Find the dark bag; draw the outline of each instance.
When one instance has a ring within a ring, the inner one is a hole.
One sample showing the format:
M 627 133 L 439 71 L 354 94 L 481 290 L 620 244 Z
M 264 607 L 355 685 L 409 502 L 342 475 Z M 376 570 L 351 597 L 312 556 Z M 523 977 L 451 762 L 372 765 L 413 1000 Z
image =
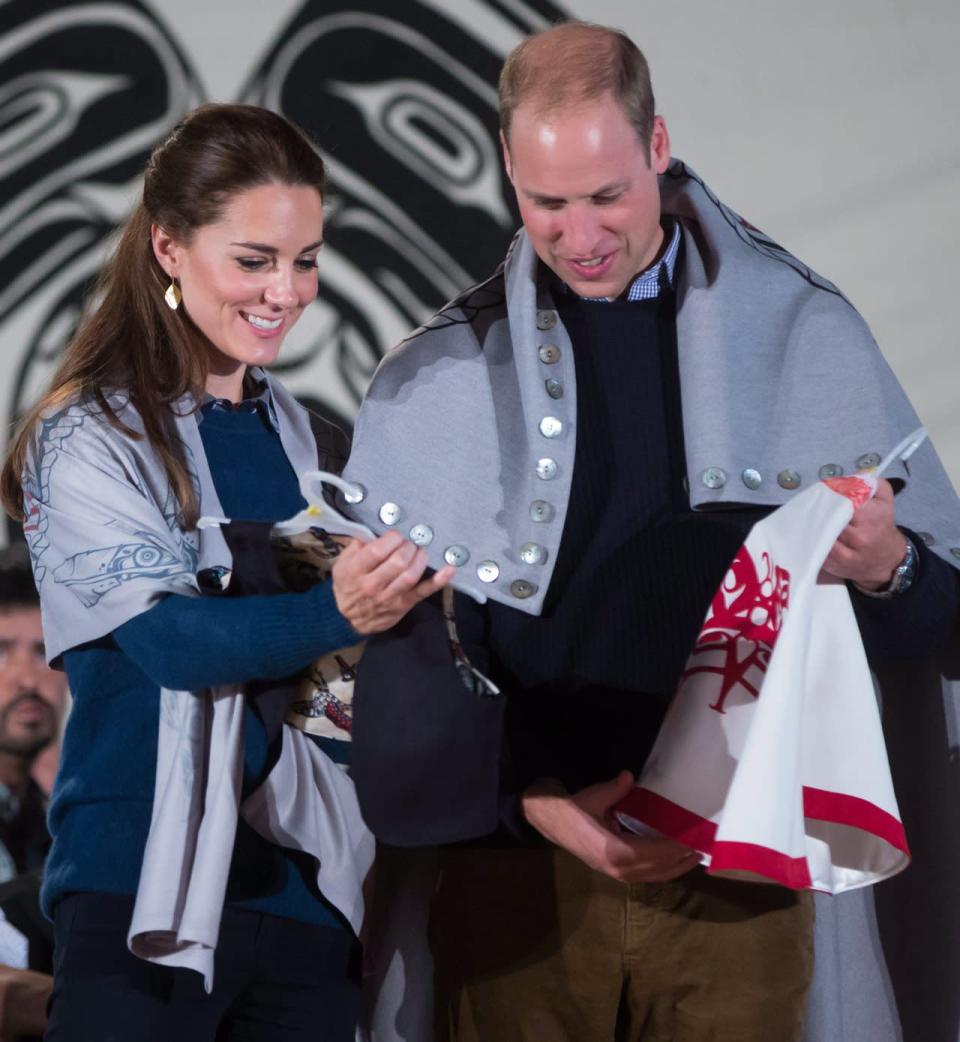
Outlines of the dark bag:
M 493 833 L 499 822 L 499 773 L 504 697 L 488 697 L 471 682 L 465 660 L 458 661 L 446 625 L 440 595 L 419 604 L 391 631 L 368 640 L 355 685 L 352 774 L 366 823 L 381 841 L 397 846 L 424 846 L 454 842 Z M 457 612 L 457 623 L 466 644 L 477 644 L 469 627 L 481 625 L 479 612 Z

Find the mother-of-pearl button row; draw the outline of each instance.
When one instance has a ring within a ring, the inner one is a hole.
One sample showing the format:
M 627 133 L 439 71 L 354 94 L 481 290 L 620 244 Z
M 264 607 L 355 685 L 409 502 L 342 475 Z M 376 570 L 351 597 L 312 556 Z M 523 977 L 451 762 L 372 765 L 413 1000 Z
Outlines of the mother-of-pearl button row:
M 710 489 L 718 489 L 724 487 L 729 479 L 726 471 L 719 467 L 708 467 L 701 473 L 701 480 L 704 486 Z M 786 490 L 794 490 L 802 484 L 802 477 L 796 469 L 786 468 L 777 474 L 777 483 Z M 882 460 L 881 454 L 874 452 L 867 452 L 858 457 L 855 463 L 855 471 L 868 470 L 879 465 Z M 759 471 L 754 468 L 745 468 L 741 474 L 741 478 L 747 489 L 756 490 L 761 486 L 763 479 Z M 842 476 L 845 468 L 835 463 L 826 463 L 818 469 L 818 478 L 822 480 Z M 917 537 L 928 547 L 933 546 L 936 541 L 934 536 L 927 532 L 916 532 Z M 960 560 L 960 547 L 950 547 L 950 554 Z
M 521 548 L 520 555 L 523 562 L 531 566 L 544 565 L 549 557 L 546 548 L 535 542 L 527 542 Z M 544 499 L 537 499 L 531 502 L 529 516 L 534 523 L 548 523 L 556 517 L 555 505 Z M 538 426 L 540 434 L 549 441 L 560 438 L 564 431 L 564 422 L 558 417 L 548 413 L 540 419 Z M 546 482 L 553 481 L 559 473 L 559 466 L 556 460 L 549 456 L 542 456 L 535 461 L 535 472 L 538 480 Z M 543 366 L 553 366 L 560 362 L 563 354 L 559 345 L 547 342 L 538 345 L 538 358 Z M 536 316 L 536 329 L 541 332 L 547 332 L 556 326 L 558 319 L 556 311 L 549 309 L 539 309 Z M 565 395 L 562 381 L 553 375 L 544 378 L 544 388 L 550 400 L 559 401 Z
M 536 499 L 530 504 L 529 517 L 535 523 L 547 523 L 554 519 L 556 513 L 554 505 L 544 499 Z M 521 545 L 520 558 L 527 565 L 543 565 L 548 556 L 546 548 L 533 541 Z M 561 418 L 551 415 L 544 415 L 538 423 L 540 434 L 547 439 L 559 439 L 565 427 Z M 500 566 L 495 560 L 484 560 L 477 565 L 476 574 L 482 583 L 494 583 L 500 578 Z M 545 456 L 536 460 L 536 473 L 539 480 L 550 481 L 557 477 L 559 467 L 556 460 Z M 461 567 L 468 562 L 470 555 L 466 547 L 455 543 L 444 551 L 444 561 L 456 567 Z M 538 357 L 542 364 L 550 366 L 558 363 L 562 355 L 560 347 L 552 343 L 545 343 L 538 346 Z M 527 580 L 519 579 L 511 583 L 510 592 L 518 598 L 527 598 L 536 593 L 538 587 Z M 540 309 L 537 313 L 536 324 L 538 331 L 551 330 L 557 323 L 556 311 Z M 553 400 L 562 399 L 564 392 L 562 381 L 551 377 L 546 379 L 544 385 L 548 397 Z M 433 538 L 432 530 L 424 525 L 416 525 L 411 531 L 411 539 L 423 546 Z M 381 511 L 381 520 L 391 524 L 383 515 L 384 509 L 393 508 L 396 504 L 385 504 Z M 393 509 L 388 509 L 389 516 L 393 516 Z
M 527 542 L 521 546 L 519 556 L 526 565 L 543 565 L 548 556 L 546 548 L 535 542 Z M 537 499 L 530 503 L 529 514 L 531 521 L 541 523 L 552 521 L 556 515 L 555 507 L 547 500 Z M 453 544 L 445 548 L 443 558 L 447 564 L 459 568 L 470 561 L 470 550 L 461 544 Z M 562 420 L 554 415 L 546 415 L 539 422 L 539 431 L 544 438 L 555 439 L 562 435 L 564 427 Z M 495 583 L 500 578 L 500 565 L 494 560 L 483 560 L 476 567 L 477 576 L 482 583 Z M 413 525 L 408 532 L 411 541 L 418 546 L 427 546 L 433 541 L 434 531 L 428 524 L 420 522 Z M 556 460 L 545 456 L 536 460 L 536 472 L 538 479 L 548 482 L 556 478 L 559 468 Z M 402 518 L 402 510 L 396 502 L 383 502 L 378 512 L 381 522 L 389 526 L 396 526 Z M 538 356 L 543 365 L 554 365 L 561 359 L 561 351 L 558 345 L 546 342 L 538 347 Z M 517 579 L 510 584 L 510 592 L 518 598 L 525 599 L 536 593 L 538 586 L 524 579 Z M 557 321 L 556 311 L 540 309 L 537 313 L 536 328 L 541 331 L 552 329 Z M 561 381 L 553 377 L 545 379 L 545 389 L 549 399 L 560 400 L 565 392 Z M 348 503 L 360 503 L 365 497 L 365 490 L 357 484 L 355 494 L 346 496 Z
M 444 562 L 459 569 L 468 563 L 471 555 L 469 549 L 461 544 L 453 544 L 445 548 L 443 555 Z M 434 531 L 430 525 L 422 522 L 413 524 L 407 535 L 415 545 L 423 547 L 429 545 L 434 540 Z M 476 575 L 482 583 L 494 583 L 500 578 L 500 566 L 495 560 L 483 560 L 476 565 Z M 546 560 L 546 550 L 534 543 L 525 543 L 520 550 L 520 557 L 526 564 L 537 564 Z M 398 504 L 389 501 L 382 504 L 379 511 L 380 520 L 386 525 L 391 526 L 398 524 L 402 516 L 402 510 Z M 519 579 L 511 583 L 510 590 L 513 595 L 522 599 L 532 596 L 538 588 L 526 580 Z M 552 510 L 549 504 L 538 501 L 531 506 L 531 515 L 535 509 L 540 512 Z M 546 520 L 545 516 L 538 520 Z
M 710 489 L 718 489 L 724 487 L 728 480 L 727 472 L 722 468 L 713 466 L 705 469 L 701 474 L 702 485 Z M 786 468 L 777 473 L 777 483 L 786 490 L 794 490 L 802 484 L 802 475 L 795 468 Z M 763 482 L 763 477 L 757 469 L 748 467 L 741 472 L 741 479 L 746 487 L 752 490 L 759 489 Z M 881 456 L 873 451 L 862 455 L 856 461 L 855 470 L 864 470 L 878 466 L 881 461 Z M 844 468 L 837 463 L 826 463 L 818 469 L 818 479 L 824 479 L 838 477 L 844 474 Z

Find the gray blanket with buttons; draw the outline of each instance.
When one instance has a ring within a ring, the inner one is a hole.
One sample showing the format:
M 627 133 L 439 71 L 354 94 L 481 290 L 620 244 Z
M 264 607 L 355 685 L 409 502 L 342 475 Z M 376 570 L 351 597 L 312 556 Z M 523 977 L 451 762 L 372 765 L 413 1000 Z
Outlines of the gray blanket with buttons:
M 457 565 L 456 587 L 483 601 L 487 596 L 534 614 L 540 611 L 564 526 L 576 440 L 576 380 L 569 338 L 558 318 L 532 246 L 521 231 L 499 273 L 457 299 L 385 357 L 374 378 L 356 422 L 353 452 L 344 476 L 363 485 L 366 497 L 350 511 L 378 533 L 393 526 L 426 548 L 431 566 Z M 720 504 L 778 505 L 812 481 L 869 466 L 921 424 L 878 349 L 864 321 L 840 291 L 724 206 L 689 167 L 675 160 L 662 180 L 663 211 L 681 221 L 684 249 L 677 293 L 677 331 L 686 457 L 691 506 L 702 509 Z M 898 520 L 923 535 L 933 550 L 960 566 L 960 504 L 930 443 L 887 474 L 907 482 L 898 499 Z
M 532 247 L 521 231 L 500 271 L 450 304 L 383 359 L 356 422 L 353 452 L 344 476 L 363 486 L 363 497 L 350 511 L 377 532 L 394 527 L 424 547 L 434 569 L 447 562 L 457 565 L 456 586 L 481 601 L 490 597 L 532 614 L 540 611 L 564 528 L 575 451 L 577 394 L 572 350 Z M 661 180 L 662 210 L 680 221 L 684 247 L 678 282 L 676 318 L 689 495 L 694 509 L 733 504 L 778 505 L 814 480 L 870 466 L 920 424 L 863 320 L 839 290 L 721 203 L 691 167 L 675 160 Z M 960 1031 L 960 909 L 955 882 L 960 861 L 957 754 L 960 708 L 954 686 L 942 683 L 942 672 L 956 678 L 960 668 L 948 663 L 911 663 L 884 676 L 884 716 L 897 793 L 916 861 L 901 877 L 872 890 L 819 900 L 816 967 L 806 1042 L 957 1042 Z M 898 463 L 887 475 L 906 483 L 897 498 L 897 517 L 951 564 L 960 567 L 960 503 L 931 444 L 925 444 L 905 466 Z

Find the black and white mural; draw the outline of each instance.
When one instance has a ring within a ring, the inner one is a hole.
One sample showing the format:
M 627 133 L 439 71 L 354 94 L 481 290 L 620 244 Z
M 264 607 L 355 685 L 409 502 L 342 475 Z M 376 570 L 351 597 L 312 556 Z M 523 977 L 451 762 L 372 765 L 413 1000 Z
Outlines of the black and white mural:
M 4 423 L 8 425 L 39 392 L 77 321 L 82 304 L 116 227 L 130 208 L 148 151 L 182 112 L 201 100 L 194 77 L 172 38 L 146 9 L 135 3 L 55 3 L 48 0 L 12 0 L 0 7 L 0 333 Z
M 377 361 L 388 348 L 464 287 L 486 276 L 501 258 L 518 221 L 497 145 L 496 77 L 509 41 L 564 17 L 563 9 L 545 0 L 484 0 L 471 6 L 508 30 L 486 39 L 431 2 L 304 0 L 251 67 L 235 98 L 281 111 L 310 132 L 327 160 L 334 188 L 328 200 L 328 242 L 321 264 L 321 295 L 286 343 L 279 369 L 288 385 L 306 402 L 348 424 Z M 3 422 L 8 426 L 41 389 L 78 320 L 85 295 L 139 189 L 140 172 L 152 147 L 186 110 L 206 100 L 202 69 L 193 68 L 186 44 L 164 23 L 161 8 L 134 1 L 7 0 L 0 4 L 0 368 Z

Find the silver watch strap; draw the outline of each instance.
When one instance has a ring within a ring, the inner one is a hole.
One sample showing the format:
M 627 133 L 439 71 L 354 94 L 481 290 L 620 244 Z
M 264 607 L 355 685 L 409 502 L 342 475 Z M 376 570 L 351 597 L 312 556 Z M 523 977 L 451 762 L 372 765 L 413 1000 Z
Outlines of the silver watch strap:
M 886 588 L 874 591 L 868 590 L 855 583 L 856 589 L 860 594 L 877 599 L 890 599 L 903 593 L 911 587 L 916 575 L 918 555 L 915 545 L 909 537 L 905 536 L 905 550 L 903 559 L 894 571 L 890 582 Z

